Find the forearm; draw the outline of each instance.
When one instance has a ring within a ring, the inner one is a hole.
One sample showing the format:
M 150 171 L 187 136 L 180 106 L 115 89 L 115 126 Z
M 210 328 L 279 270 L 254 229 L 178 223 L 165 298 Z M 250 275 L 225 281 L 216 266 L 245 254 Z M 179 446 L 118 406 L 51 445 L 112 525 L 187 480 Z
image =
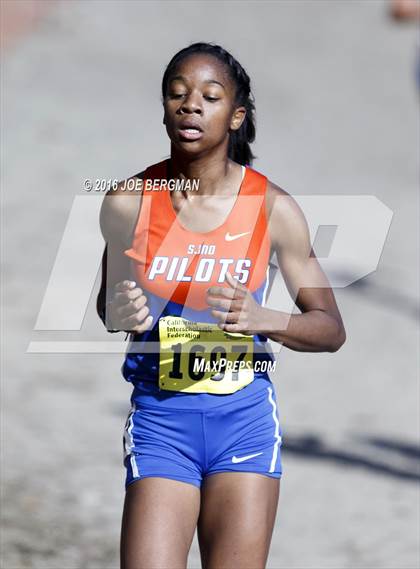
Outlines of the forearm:
M 114 329 L 110 320 L 108 303 L 106 297 L 105 290 L 101 289 L 98 295 L 96 305 L 97 314 L 103 323 L 105 327 L 108 332 L 113 333 L 124 330 L 118 330 Z
M 344 330 L 337 321 L 328 313 L 321 310 L 313 310 L 300 314 L 291 314 L 265 308 L 262 308 L 259 328 L 261 329 L 260 333 L 266 336 L 276 342 L 281 343 L 292 350 L 306 352 L 333 352 L 338 350 L 344 342 L 345 334 Z
M 103 289 L 101 289 L 97 297 L 96 306 L 96 310 L 99 317 L 102 321 L 102 317 L 104 314 L 106 302 L 106 296 Z

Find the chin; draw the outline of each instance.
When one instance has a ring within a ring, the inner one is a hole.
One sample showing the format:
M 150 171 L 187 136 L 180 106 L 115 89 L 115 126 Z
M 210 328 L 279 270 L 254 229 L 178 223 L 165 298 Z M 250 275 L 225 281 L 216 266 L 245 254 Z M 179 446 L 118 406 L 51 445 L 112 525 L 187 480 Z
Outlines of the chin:
M 189 142 L 181 141 L 175 141 L 171 140 L 172 144 L 175 149 L 179 152 L 185 155 L 190 156 L 194 156 L 205 153 L 205 152 L 211 150 L 208 148 L 202 144 L 198 143 L 202 141 Z

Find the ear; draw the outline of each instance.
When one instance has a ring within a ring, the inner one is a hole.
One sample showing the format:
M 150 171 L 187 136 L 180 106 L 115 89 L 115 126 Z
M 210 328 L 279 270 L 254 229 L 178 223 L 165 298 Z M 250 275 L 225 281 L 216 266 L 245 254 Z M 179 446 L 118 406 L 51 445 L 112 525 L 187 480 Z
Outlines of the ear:
M 241 107 L 236 108 L 232 116 L 230 125 L 230 129 L 233 130 L 238 130 L 241 126 L 246 116 L 246 111 L 245 107 L 241 106 Z

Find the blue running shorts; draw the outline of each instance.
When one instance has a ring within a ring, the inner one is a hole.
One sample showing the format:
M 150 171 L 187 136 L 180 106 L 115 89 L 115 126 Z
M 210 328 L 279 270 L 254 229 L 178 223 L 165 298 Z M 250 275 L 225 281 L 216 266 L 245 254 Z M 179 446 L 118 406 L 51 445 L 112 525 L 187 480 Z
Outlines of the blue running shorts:
M 137 382 L 131 398 L 132 408 L 127 418 L 124 430 L 124 464 L 126 468 L 126 487 L 137 480 L 147 477 L 163 477 L 190 483 L 199 487 L 206 476 L 221 472 L 253 472 L 279 479 L 282 472 L 280 452 L 281 442 L 281 431 L 274 387 L 268 376 L 261 373 L 252 383 L 235 393 L 226 395 L 194 394 L 161 390 L 152 382 Z

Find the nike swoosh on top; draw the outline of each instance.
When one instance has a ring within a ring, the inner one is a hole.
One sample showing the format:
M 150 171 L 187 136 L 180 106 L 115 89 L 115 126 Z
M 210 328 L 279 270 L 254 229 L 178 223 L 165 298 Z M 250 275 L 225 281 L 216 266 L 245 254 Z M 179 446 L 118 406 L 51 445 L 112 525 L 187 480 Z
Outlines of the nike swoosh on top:
M 250 231 L 242 233 L 239 234 L 233 235 L 231 235 L 228 231 L 225 235 L 225 240 L 228 241 L 232 241 L 244 236 L 250 233 Z
M 239 457 L 233 456 L 232 458 L 232 462 L 234 463 L 238 463 L 242 462 L 259 455 L 263 454 L 263 452 L 259 452 L 254 454 L 248 455 L 244 457 Z

